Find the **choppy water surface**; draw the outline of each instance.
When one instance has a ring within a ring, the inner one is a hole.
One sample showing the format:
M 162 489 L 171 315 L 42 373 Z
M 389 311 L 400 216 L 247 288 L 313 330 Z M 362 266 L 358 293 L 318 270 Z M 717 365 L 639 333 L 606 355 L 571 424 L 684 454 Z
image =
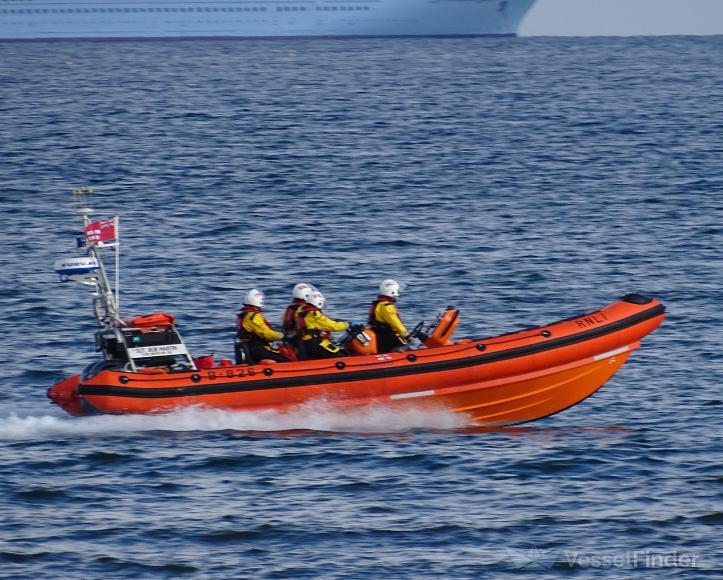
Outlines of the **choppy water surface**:
M 674 38 L 0 44 L 0 251 L 3 384 L 0 393 L 0 557 L 3 574 L 19 577 L 258 578 L 517 578 L 520 574 L 658 577 L 716 577 L 720 575 L 723 471 L 721 464 L 721 259 L 723 211 L 722 38 Z M 246 288 L 265 288 L 272 318 L 282 311 L 294 282 L 308 279 L 327 293 L 331 315 L 361 321 L 381 277 L 395 277 L 407 284 L 400 308 L 410 325 L 450 303 L 462 307 L 461 337 L 487 335 L 548 322 L 602 306 L 632 290 L 657 296 L 668 305 L 668 320 L 597 395 L 576 407 L 530 426 L 497 430 L 470 428 L 450 413 L 393 413 L 376 407 L 341 416 L 316 405 L 290 415 L 190 410 L 166 416 L 69 418 L 45 399 L 45 388 L 93 360 L 92 319 L 86 289 L 55 282 L 52 260 L 72 253 L 76 226 L 69 188 L 92 184 L 101 215 L 121 214 L 123 243 L 122 307 L 126 314 L 173 311 L 194 354 L 231 355 L 234 314 Z

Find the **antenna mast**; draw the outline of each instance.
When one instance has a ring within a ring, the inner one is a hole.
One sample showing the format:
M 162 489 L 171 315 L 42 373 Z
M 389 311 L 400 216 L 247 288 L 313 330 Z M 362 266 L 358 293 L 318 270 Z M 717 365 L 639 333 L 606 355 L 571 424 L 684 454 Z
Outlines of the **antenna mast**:
M 120 317 L 118 294 L 119 286 L 119 252 L 118 227 L 118 216 L 112 218 L 114 230 L 113 241 L 109 242 L 101 236 L 95 236 L 93 231 L 89 232 L 88 227 L 92 224 L 90 215 L 94 213 L 91 197 L 93 193 L 93 189 L 89 187 L 82 187 L 71 190 L 77 202 L 77 210 L 83 221 L 83 237 L 78 240 L 78 245 L 85 248 L 86 254 L 97 262 L 97 272 L 93 279 L 96 290 L 94 294 L 94 310 L 100 326 L 117 326 L 121 324 Z M 101 248 L 113 247 L 115 251 L 115 294 L 109 278 L 107 270 L 102 258 Z M 71 276 L 67 279 L 81 282 Z

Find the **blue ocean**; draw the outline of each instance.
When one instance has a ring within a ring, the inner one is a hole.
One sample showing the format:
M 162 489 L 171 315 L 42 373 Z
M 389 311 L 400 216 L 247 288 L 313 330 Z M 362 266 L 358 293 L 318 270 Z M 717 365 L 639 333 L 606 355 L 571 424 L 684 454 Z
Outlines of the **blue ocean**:
M 0 398 L 0 576 L 12 578 L 106 578 L 293 579 L 597 577 L 723 578 L 723 373 L 721 295 L 723 284 L 723 37 L 418 39 L 77 43 L 0 43 L 0 308 L 3 379 Z M 193 354 L 232 358 L 235 315 L 248 288 L 265 291 L 269 319 L 277 321 L 297 281 L 311 282 L 327 294 L 327 315 L 361 323 L 382 278 L 403 282 L 400 312 L 409 327 L 451 304 L 462 309 L 458 336 L 485 337 L 554 321 L 602 307 L 630 291 L 657 297 L 668 307 L 666 321 L 599 392 L 579 405 L 538 422 L 507 428 L 475 428 L 448 412 L 395 412 L 373 407 L 344 414 L 315 405 L 290 414 L 192 409 L 167 415 L 70 417 L 46 398 L 46 388 L 95 360 L 90 290 L 59 282 L 51 267 L 56 259 L 74 254 L 80 223 L 70 190 L 92 186 L 97 217 L 120 215 L 122 314 L 173 313 Z

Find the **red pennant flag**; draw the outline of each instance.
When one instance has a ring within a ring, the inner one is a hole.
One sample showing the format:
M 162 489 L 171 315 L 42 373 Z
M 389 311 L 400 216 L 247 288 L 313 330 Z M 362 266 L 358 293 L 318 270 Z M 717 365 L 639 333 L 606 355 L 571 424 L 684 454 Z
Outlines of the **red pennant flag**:
M 112 242 L 116 241 L 116 230 L 115 217 L 107 220 L 91 222 L 84 230 L 85 237 L 88 244 L 97 244 L 105 242 Z

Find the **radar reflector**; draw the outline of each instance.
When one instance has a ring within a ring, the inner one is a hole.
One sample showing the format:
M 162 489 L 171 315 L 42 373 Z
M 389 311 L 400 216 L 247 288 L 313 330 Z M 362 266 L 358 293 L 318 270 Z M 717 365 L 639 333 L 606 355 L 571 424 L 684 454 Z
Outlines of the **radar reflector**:
M 62 281 L 75 281 L 82 282 L 90 280 L 95 277 L 95 273 L 99 267 L 99 263 L 97 259 L 93 257 L 74 257 L 56 260 L 53 267 L 55 271 L 60 277 Z

